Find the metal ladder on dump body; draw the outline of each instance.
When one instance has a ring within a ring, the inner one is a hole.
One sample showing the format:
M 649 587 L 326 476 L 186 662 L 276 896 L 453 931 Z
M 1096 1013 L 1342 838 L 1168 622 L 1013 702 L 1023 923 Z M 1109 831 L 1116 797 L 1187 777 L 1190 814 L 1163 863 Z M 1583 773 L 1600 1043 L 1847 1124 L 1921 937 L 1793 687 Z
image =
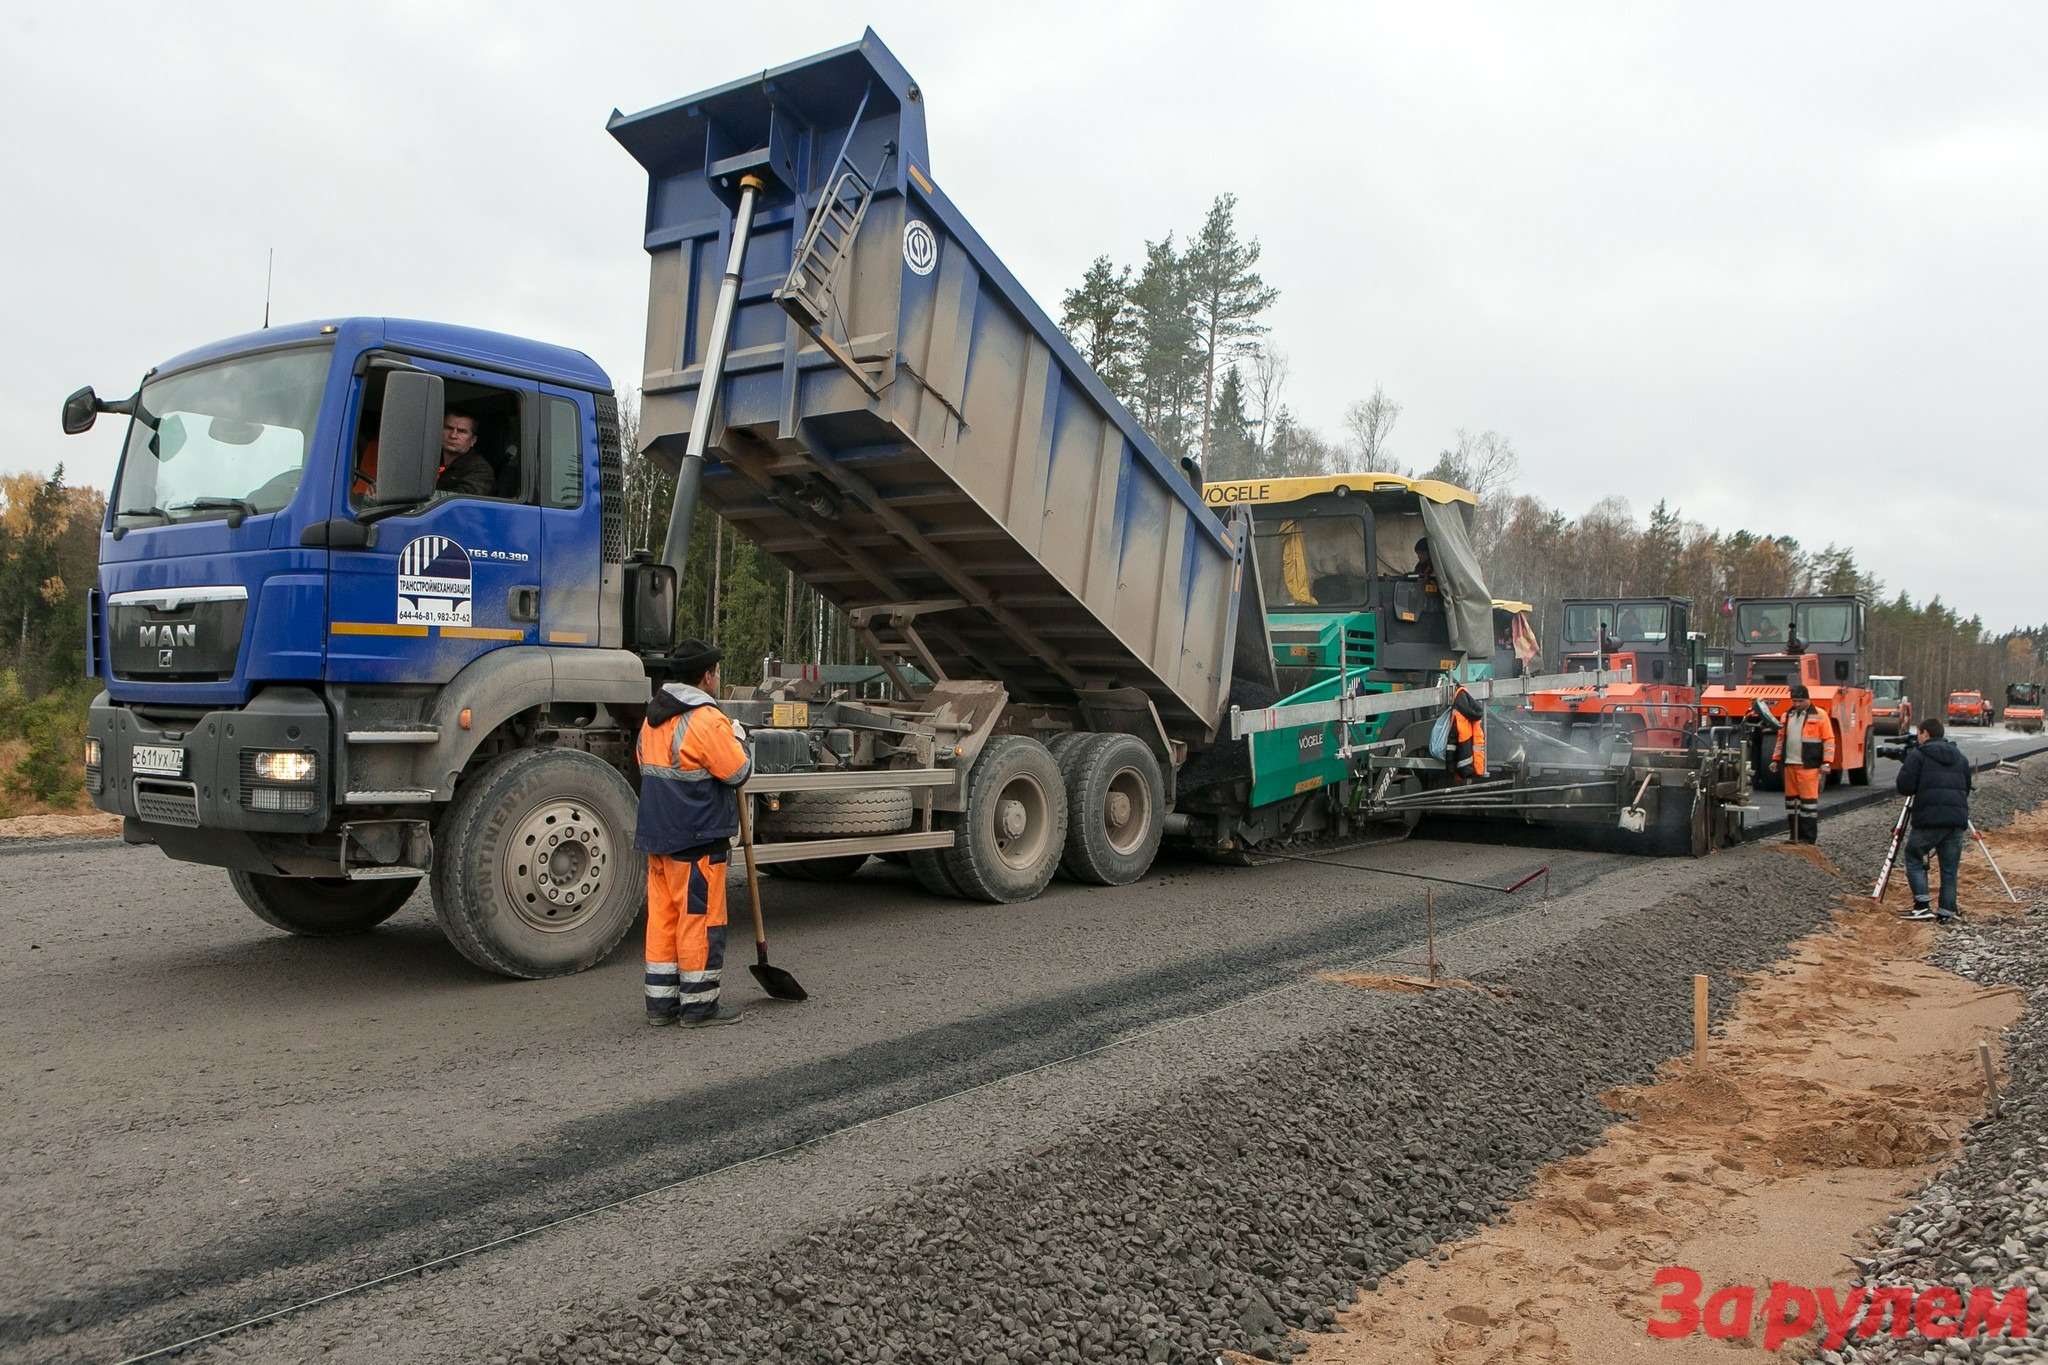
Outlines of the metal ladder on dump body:
M 877 378 L 852 355 L 842 318 L 835 307 L 835 292 L 844 267 L 855 246 L 862 223 L 896 145 L 887 143 L 873 176 L 865 175 L 849 160 L 850 147 L 867 105 L 868 93 L 864 92 L 810 219 L 794 253 L 790 271 L 773 296 L 777 303 L 871 394 L 879 393 Z

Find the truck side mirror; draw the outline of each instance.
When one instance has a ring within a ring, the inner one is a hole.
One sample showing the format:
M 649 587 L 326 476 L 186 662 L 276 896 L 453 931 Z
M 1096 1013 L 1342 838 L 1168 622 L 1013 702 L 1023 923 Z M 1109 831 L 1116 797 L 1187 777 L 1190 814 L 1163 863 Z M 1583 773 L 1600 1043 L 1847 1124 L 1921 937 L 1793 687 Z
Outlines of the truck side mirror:
M 94 425 L 99 406 L 93 387 L 88 385 L 69 395 L 64 401 L 62 409 L 62 428 L 66 435 L 77 435 L 86 432 Z
M 626 646 L 641 653 L 664 654 L 673 650 L 678 575 L 672 566 L 643 561 L 626 564 Z
M 440 376 L 418 371 L 393 371 L 386 377 L 378 438 L 377 474 L 368 502 L 382 506 L 401 506 L 422 503 L 432 496 L 439 471 L 444 407 L 444 382 Z

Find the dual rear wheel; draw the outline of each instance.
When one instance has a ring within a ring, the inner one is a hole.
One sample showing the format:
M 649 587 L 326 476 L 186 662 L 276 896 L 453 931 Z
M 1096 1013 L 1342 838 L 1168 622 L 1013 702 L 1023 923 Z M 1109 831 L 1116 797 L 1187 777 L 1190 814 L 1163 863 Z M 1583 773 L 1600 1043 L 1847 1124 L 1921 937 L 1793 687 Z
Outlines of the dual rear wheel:
M 948 820 L 956 835 L 953 848 L 913 853 L 907 861 L 922 885 L 936 894 L 1003 903 L 1029 900 L 1041 892 L 1056 872 L 1096 885 L 1126 885 L 1144 876 L 1158 852 L 1166 812 L 1165 785 L 1157 759 L 1143 741 L 1126 734 L 1064 734 L 1045 744 L 1025 737 L 998 736 L 988 741 L 970 773 L 965 812 Z

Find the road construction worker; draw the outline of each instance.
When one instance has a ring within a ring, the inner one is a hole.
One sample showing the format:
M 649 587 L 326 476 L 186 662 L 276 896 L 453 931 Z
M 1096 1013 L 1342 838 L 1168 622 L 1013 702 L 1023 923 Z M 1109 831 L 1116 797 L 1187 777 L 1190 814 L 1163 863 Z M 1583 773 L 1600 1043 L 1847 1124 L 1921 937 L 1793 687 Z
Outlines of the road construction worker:
M 644 989 L 648 1024 L 697 1027 L 738 1022 L 743 1011 L 720 1001 L 720 985 L 727 921 L 727 867 L 730 842 L 738 827 L 738 792 L 752 771 L 743 729 L 725 715 L 716 702 L 722 651 L 699 640 L 686 640 L 669 660 L 673 679 L 657 690 L 649 703 L 638 744 L 641 784 L 635 848 L 648 855 L 648 902 Z
M 1449 743 L 1450 774 L 1453 784 L 1482 779 L 1487 775 L 1484 706 L 1465 689 L 1459 687 L 1453 699 Z
M 1817 844 L 1821 789 L 1836 760 L 1836 737 L 1832 723 L 1825 710 L 1812 706 L 1808 689 L 1800 683 L 1790 686 L 1791 705 L 1779 730 L 1771 766 L 1773 772 L 1782 772 L 1790 842 Z

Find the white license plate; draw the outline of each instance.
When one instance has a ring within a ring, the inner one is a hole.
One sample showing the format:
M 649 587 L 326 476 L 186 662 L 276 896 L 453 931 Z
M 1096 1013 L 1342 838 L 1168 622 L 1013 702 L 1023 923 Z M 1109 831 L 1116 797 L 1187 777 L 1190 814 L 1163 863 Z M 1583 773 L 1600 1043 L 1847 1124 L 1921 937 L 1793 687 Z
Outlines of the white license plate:
M 183 775 L 185 751 L 177 746 L 136 745 L 131 752 L 131 769 L 134 773 L 178 777 Z

